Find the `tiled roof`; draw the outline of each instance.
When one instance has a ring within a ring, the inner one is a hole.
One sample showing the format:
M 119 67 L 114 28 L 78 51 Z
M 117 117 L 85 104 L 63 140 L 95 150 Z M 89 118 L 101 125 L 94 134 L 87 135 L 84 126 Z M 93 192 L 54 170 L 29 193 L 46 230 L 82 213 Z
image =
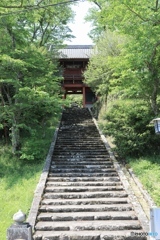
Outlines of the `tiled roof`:
M 61 49 L 59 50 L 60 54 L 60 59 L 86 59 L 90 58 L 92 52 L 93 46 L 94 45 L 68 45 L 63 49 Z

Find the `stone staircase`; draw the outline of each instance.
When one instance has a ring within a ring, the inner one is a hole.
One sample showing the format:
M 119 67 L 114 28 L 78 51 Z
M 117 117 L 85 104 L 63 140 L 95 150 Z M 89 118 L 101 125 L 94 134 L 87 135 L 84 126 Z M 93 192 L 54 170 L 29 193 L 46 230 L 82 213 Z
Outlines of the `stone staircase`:
M 148 238 L 142 236 L 138 236 L 138 233 L 145 232 L 134 210 L 132 203 L 129 199 L 127 194 L 107 150 L 93 121 L 88 109 L 68 108 L 63 113 L 60 127 L 58 132 L 57 139 L 47 180 L 42 199 L 40 204 L 36 221 L 34 237 L 35 240 L 126 240 L 143 240 Z

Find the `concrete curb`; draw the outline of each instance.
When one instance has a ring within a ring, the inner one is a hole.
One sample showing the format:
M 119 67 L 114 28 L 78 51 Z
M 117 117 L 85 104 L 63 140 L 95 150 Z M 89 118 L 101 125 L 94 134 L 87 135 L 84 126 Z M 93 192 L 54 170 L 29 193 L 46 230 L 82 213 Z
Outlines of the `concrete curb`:
M 56 129 L 55 130 L 54 134 L 49 150 L 48 154 L 46 158 L 42 173 L 41 175 L 35 191 L 34 194 L 33 200 L 31 206 L 27 220 L 32 227 L 33 231 L 36 223 L 36 220 L 38 213 L 39 206 L 42 198 L 42 196 L 45 186 L 49 171 L 51 163 L 52 157 L 54 150 L 57 138 L 57 136 L 61 120 L 60 120 L 58 125 Z
M 136 184 L 143 195 L 143 196 L 147 202 L 149 207 L 152 208 L 152 207 L 156 207 L 156 204 L 155 203 L 147 191 L 147 190 L 144 189 L 143 186 L 139 180 L 135 175 L 136 174 L 134 174 L 132 169 L 128 169 L 128 171 L 130 175 Z

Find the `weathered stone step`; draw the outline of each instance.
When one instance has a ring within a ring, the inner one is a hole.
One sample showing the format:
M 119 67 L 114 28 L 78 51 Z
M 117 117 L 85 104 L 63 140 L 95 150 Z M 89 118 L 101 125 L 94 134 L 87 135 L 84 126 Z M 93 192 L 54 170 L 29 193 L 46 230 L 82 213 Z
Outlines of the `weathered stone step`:
M 59 147 L 55 147 L 55 152 L 60 151 L 65 152 L 65 151 L 80 152 L 88 152 L 90 153 L 92 151 L 97 153 L 99 151 L 100 153 L 104 152 L 102 153 L 107 153 L 106 148 L 101 146 L 98 147 L 94 146 L 87 146 L 87 143 L 86 146 L 74 146 L 76 147 L 70 146 L 66 146 L 62 145 L 64 146 L 57 148 Z
M 79 157 L 79 160 L 77 161 L 74 160 L 74 156 L 72 157 L 67 157 L 67 158 L 64 156 L 57 156 L 53 155 L 52 162 L 52 164 L 63 164 L 68 165 L 72 164 L 87 165 L 94 165 L 105 164 L 103 165 L 108 164 L 113 164 L 111 160 L 107 157 L 106 156 L 102 158 L 98 157 L 95 157 L 95 156 L 91 158 L 89 158 L 81 156 L 77 156 L 77 160 Z
M 91 186 L 86 187 L 79 186 L 73 187 L 75 186 L 54 186 L 54 188 L 51 186 L 46 186 L 45 191 L 46 192 L 50 192 L 54 193 L 55 191 L 55 193 L 66 192 L 66 193 L 71 192 L 79 192 L 77 193 L 84 192 L 100 192 L 105 191 L 103 192 L 110 191 L 117 191 L 124 190 L 123 186 L 122 185 L 120 186 L 97 186 L 99 187 Z
M 93 155 L 98 154 L 98 155 L 100 158 L 102 154 L 103 155 L 107 154 L 107 151 L 104 149 L 105 150 L 101 149 L 103 150 L 91 149 L 93 150 L 89 149 L 83 150 L 84 149 L 79 149 L 78 152 L 80 154 L 82 153 L 88 155 L 86 154 L 90 154 Z M 63 155 L 64 154 L 77 153 L 77 150 L 75 149 L 71 149 L 69 153 L 68 150 L 69 149 L 61 150 L 60 151 L 56 149 L 55 148 L 54 155 L 59 154 Z
M 56 141 L 55 148 L 59 148 L 66 147 L 74 147 L 72 148 L 79 147 L 81 148 L 85 147 L 83 148 L 89 147 L 93 147 L 95 150 L 97 146 L 99 148 L 101 147 L 102 149 L 106 149 L 104 144 L 101 139 L 97 140 L 96 141 L 94 136 L 93 140 L 89 139 L 84 139 L 83 136 L 77 140 L 75 138 L 72 142 L 73 137 L 69 138 L 71 139 L 65 140 L 66 139 L 58 140 Z
M 84 141 L 82 137 L 82 139 L 81 142 L 79 138 L 79 141 L 74 141 L 76 140 L 72 141 L 71 140 L 69 141 L 65 141 L 67 140 L 62 141 L 58 140 L 55 145 L 55 148 L 64 147 L 74 147 L 72 148 L 77 147 L 95 147 L 93 148 L 99 147 L 103 147 L 104 149 L 105 145 L 100 140 L 98 141 Z
M 80 136 L 76 135 L 78 136 L 74 135 L 76 136 L 71 136 L 71 133 L 66 135 L 66 133 L 60 132 L 58 133 L 57 142 L 59 141 L 62 142 L 60 141 L 70 142 L 74 142 L 76 139 L 76 142 L 90 141 L 93 142 L 91 141 L 96 142 L 94 141 L 98 142 L 102 142 L 102 140 L 100 136 L 95 137 L 89 136 L 85 137 L 87 136 L 80 137 L 82 136 L 78 137 Z
M 97 212 L 93 211 L 95 212 L 85 212 L 62 213 L 40 213 L 38 216 L 38 221 L 77 221 L 96 220 L 136 220 L 137 218 L 137 217 L 133 211 L 129 211 L 123 212 L 125 211 L 119 212 Z
M 72 151 L 70 150 L 75 151 L 89 151 L 93 150 L 94 151 L 98 151 L 99 149 L 100 153 L 102 151 L 106 151 L 106 150 L 105 146 L 96 146 L 90 145 L 89 147 L 86 143 L 86 146 L 70 146 L 66 145 L 65 147 L 65 145 L 61 146 L 57 146 L 55 147 L 55 151 L 67 151 L 65 150 Z
M 112 231 L 100 231 L 102 230 L 96 231 L 59 231 L 61 232 L 55 231 L 37 231 L 35 237 L 34 235 L 34 240 L 77 240 L 120 240 L 147 240 L 147 237 L 139 235 L 137 234 L 141 234 L 142 230 L 135 230 L 134 228 L 134 231 L 129 230 L 125 230 L 121 231 L 122 230 Z M 130 233 L 133 232 L 138 235 L 136 236 L 134 236 Z
M 73 138 L 71 138 L 71 131 L 70 134 L 67 134 L 63 131 L 59 131 L 57 138 L 57 141 L 62 141 L 60 140 L 64 141 L 69 142 L 69 141 L 74 142 L 75 138 L 76 139 L 78 143 L 79 142 L 81 141 L 81 143 L 83 139 L 87 141 L 93 141 L 94 139 L 91 135 L 89 135 L 82 137 L 78 135 L 73 136 Z M 95 137 L 95 141 L 99 142 L 99 139 L 101 143 L 102 141 L 102 140 L 98 132 L 98 135 Z M 97 130 L 98 129 L 94 130 L 97 131 Z M 83 133 L 84 135 L 84 132 Z
M 119 198 L 123 197 L 127 197 L 128 196 L 126 192 L 122 191 L 117 191 L 113 192 L 113 191 L 102 192 L 98 191 L 99 192 L 82 192 L 82 193 L 80 192 L 76 193 L 78 192 L 66 193 L 68 192 L 64 193 L 46 193 L 44 194 L 44 198 L 56 199 L 59 198 L 65 199 L 86 198 L 102 198 L 115 197 Z
M 108 176 L 110 177 L 96 177 L 98 178 L 92 177 L 72 177 L 74 176 L 68 177 L 54 177 L 54 174 L 50 174 L 50 175 L 47 180 L 48 181 L 63 182 L 89 182 L 91 181 L 96 183 L 97 182 L 101 181 L 105 182 L 104 181 L 108 182 L 113 181 L 111 182 L 116 182 L 116 183 L 120 181 L 119 177 L 118 176 L 114 177 L 110 176 L 112 177 Z
M 92 177 L 105 177 L 116 176 L 118 175 L 117 172 L 100 173 L 54 173 L 50 172 L 49 175 L 50 177 L 54 176 L 52 177 L 89 177 L 87 178 Z
M 138 221 L 132 220 L 122 220 L 124 221 L 118 220 L 98 221 L 94 220 L 96 221 L 76 221 L 54 222 L 50 221 L 44 222 L 38 222 L 35 227 L 36 230 L 41 230 L 64 231 L 84 231 L 89 230 L 87 231 L 100 230 L 104 231 L 109 230 L 132 230 L 137 229 L 135 230 L 141 229 L 141 226 Z
M 74 166 L 73 167 L 77 166 L 83 168 L 90 168 L 88 167 L 96 168 L 97 165 L 97 169 L 98 168 L 102 167 L 100 168 L 108 167 L 106 168 L 110 167 L 108 166 L 113 167 L 113 162 L 111 160 L 107 159 L 99 160 L 93 159 L 89 159 L 85 161 L 85 157 L 78 160 L 78 158 L 70 156 L 66 157 L 66 159 L 61 157 L 60 158 L 56 156 L 57 157 L 53 157 L 51 164 L 51 166 L 55 166 L 60 167 L 62 168 L 63 166 L 65 167 L 69 166 L 70 167 Z
M 69 130 L 71 130 L 75 132 L 78 130 L 86 132 L 87 129 L 87 132 L 93 132 L 93 133 L 98 135 L 98 131 L 97 133 L 96 129 L 97 131 L 96 127 L 93 122 L 80 124 L 74 123 L 73 125 L 70 121 L 70 125 L 69 123 L 68 121 L 66 125 L 65 123 L 62 127 L 61 125 L 60 130 L 62 131 L 59 131 L 63 133 Z
M 74 130 L 76 129 L 62 129 L 62 131 L 60 131 L 60 134 L 61 138 L 65 139 L 65 135 L 69 135 L 68 139 L 70 139 L 74 138 L 74 140 L 76 135 L 78 139 L 82 138 L 80 139 L 84 138 L 84 141 L 90 139 L 88 140 L 93 140 L 94 137 L 97 138 L 97 142 L 98 141 L 98 137 L 100 141 L 100 137 L 99 134 L 95 131 L 97 130 L 93 131 L 94 130 L 87 131 L 87 127 L 85 130 L 80 129 Z M 88 136 L 88 135 L 90 135 L 89 139 Z
M 78 155 L 79 154 L 71 156 L 70 156 L 66 158 L 67 157 L 61 156 L 57 156 L 53 155 L 52 160 L 52 162 L 67 164 L 70 163 L 68 164 L 72 163 L 70 164 L 74 163 L 73 164 L 75 163 L 74 158 L 75 157 L 77 157 L 78 161 L 79 162 L 75 164 L 89 164 L 93 165 L 112 163 L 113 165 L 113 161 L 106 155 L 101 157 L 95 156 L 91 156 L 87 157 L 80 154 Z
M 88 160 L 90 161 L 94 161 L 92 160 L 97 161 L 101 161 L 110 160 L 110 157 L 108 153 L 106 151 L 106 153 L 102 155 L 96 154 L 98 155 L 85 155 L 85 158 L 84 155 L 82 153 L 76 152 L 77 153 L 72 153 L 72 156 L 75 156 L 79 157 L 79 160 L 84 160 L 84 157 L 88 162 Z M 55 155 L 57 154 L 53 153 L 53 158 L 56 156 L 59 158 L 61 157 L 62 158 L 66 157 L 62 155 L 60 156 L 61 155 Z
M 42 199 L 41 204 L 44 205 L 51 205 L 55 206 L 68 205 L 83 205 L 81 206 L 88 205 L 101 205 L 103 204 L 112 205 L 111 207 L 114 209 L 116 208 L 116 212 L 118 206 L 121 210 L 121 205 L 124 204 L 128 204 L 128 198 L 123 197 L 125 198 L 123 198 L 98 198 L 80 199 L 60 199 L 62 200 L 56 199 Z M 128 206 L 126 207 L 130 206 L 131 208 L 131 205 L 125 205 L 125 207 Z M 115 203 L 116 205 L 115 207 L 114 205 Z M 94 207 L 95 209 L 95 206 Z
M 82 123 L 78 122 L 75 122 L 67 121 L 67 123 L 65 123 L 62 125 L 61 125 L 60 129 L 64 131 L 63 132 L 66 130 L 71 129 L 75 131 L 77 130 L 75 129 L 85 130 L 87 127 L 88 132 L 90 129 L 91 131 L 95 131 L 96 127 L 93 122 L 90 121 L 89 123 L 85 122 L 87 123 L 82 122 L 84 123 L 80 122 Z M 74 121 L 74 119 L 71 120 Z
M 99 134 L 94 134 L 91 132 L 80 132 L 79 130 L 75 132 L 72 131 L 72 130 L 69 130 L 65 131 L 60 131 L 59 134 L 58 140 L 62 140 L 60 139 L 64 140 L 65 139 L 69 141 L 69 140 L 73 140 L 73 139 L 77 140 L 81 140 L 84 139 L 84 141 L 89 141 L 87 140 L 92 141 L 101 141 L 101 136 L 100 138 Z M 69 136 L 66 136 L 67 135 Z M 89 135 L 91 136 L 88 136 Z
M 81 160 L 77 162 L 73 161 L 62 161 L 56 160 L 58 161 L 52 161 L 51 165 L 52 167 L 56 167 L 63 168 L 63 166 L 66 167 L 73 167 L 73 168 L 77 166 L 77 167 L 84 168 L 106 168 L 104 167 L 109 168 L 107 167 L 113 168 L 113 164 L 110 160 L 102 161 L 86 161 L 86 162 Z
M 50 168 L 52 170 L 57 170 L 57 171 L 61 170 L 65 170 L 69 171 L 67 170 L 75 171 L 75 173 L 77 169 L 82 172 L 85 171 L 89 170 L 90 172 L 90 170 L 97 171 L 95 170 L 99 171 L 110 170 L 114 170 L 114 166 L 112 164 L 100 165 L 97 164 L 97 168 L 96 165 L 84 165 L 80 164 L 82 165 L 77 164 L 76 166 L 76 164 L 72 162 L 71 164 L 63 165 L 61 164 L 57 164 L 53 163 Z
M 81 182 L 83 181 L 79 182 L 56 182 L 49 179 L 48 180 L 46 184 L 48 186 L 53 186 L 51 187 L 60 186 L 69 186 L 67 187 L 74 186 L 82 186 L 80 187 L 87 186 L 120 186 L 122 185 L 120 181 L 118 182 L 106 182 L 108 181 L 104 182 L 103 181 L 99 182 Z
M 58 168 L 62 169 L 67 168 L 71 168 L 75 169 L 76 168 L 84 169 L 88 168 L 86 169 L 90 168 L 89 169 L 93 168 L 93 169 L 97 168 L 95 169 L 99 169 L 103 168 L 101 169 L 108 168 L 113 168 L 113 163 L 109 162 L 108 162 L 105 164 L 98 164 L 98 162 L 96 166 L 96 164 L 91 165 L 93 164 L 78 164 L 80 163 L 75 164 L 75 162 L 71 162 L 66 164 L 65 162 L 61 163 L 63 162 L 59 163 L 58 161 L 56 162 L 52 162 L 51 167 L 52 168 Z
M 66 131 L 71 130 L 76 131 L 77 129 L 83 131 L 85 131 L 86 127 L 88 130 L 92 130 L 93 126 L 95 127 L 93 122 L 88 122 L 90 123 L 83 122 L 83 125 L 81 121 L 81 123 L 76 121 L 75 123 L 74 119 L 73 119 L 70 121 L 66 120 L 68 121 L 66 122 L 60 126 L 60 131 L 61 133 L 65 133 Z M 79 120 L 80 122 L 80 119 Z M 94 129 L 93 130 L 94 132 Z
M 57 141 L 55 147 L 55 148 L 70 147 L 87 147 L 85 146 L 90 147 L 105 147 L 105 144 L 104 146 L 103 142 L 98 141 L 100 142 L 90 141 L 85 141 L 82 139 L 83 140 L 78 142 L 76 141 L 77 142 L 73 141 L 64 141 L 60 140 L 62 141 Z
M 112 204 L 108 205 L 102 204 L 97 205 L 93 204 L 95 205 L 62 205 L 58 206 L 50 205 L 43 205 L 39 208 L 39 212 L 74 212 L 91 212 L 96 211 L 94 212 L 115 211 L 119 211 L 117 212 L 125 211 L 129 211 L 133 210 L 132 205 L 130 204 Z
M 85 158 L 86 161 L 91 161 L 95 162 L 96 161 L 100 162 L 105 161 L 112 161 L 109 159 L 109 155 L 108 154 L 102 155 L 99 156 L 99 154 L 97 155 L 85 155 L 77 153 L 72 153 L 71 155 L 71 153 L 67 155 L 53 154 L 53 158 L 51 159 L 56 159 L 60 161 L 60 160 L 71 161 L 80 161 L 78 160 L 82 161 L 83 159 L 83 162 Z
M 116 170 L 113 168 L 96 168 L 98 169 L 94 168 L 87 168 L 87 167 L 82 169 L 74 168 L 56 168 L 51 166 L 50 171 L 52 173 L 75 173 L 73 174 L 78 173 L 90 173 L 88 174 L 93 173 L 116 173 Z

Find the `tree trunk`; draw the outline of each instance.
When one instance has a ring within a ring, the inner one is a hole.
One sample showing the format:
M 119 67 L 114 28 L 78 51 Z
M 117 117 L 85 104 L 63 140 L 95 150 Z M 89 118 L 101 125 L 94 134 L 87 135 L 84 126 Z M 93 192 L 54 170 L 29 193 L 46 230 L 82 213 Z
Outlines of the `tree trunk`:
M 152 93 L 151 98 L 151 107 L 153 111 L 155 116 L 157 116 L 158 112 L 157 97 L 158 88 L 157 84 L 154 84 Z
M 157 97 L 159 90 L 159 81 L 160 83 L 158 76 L 157 70 L 152 66 L 151 70 L 151 74 L 153 81 L 152 89 L 151 98 L 151 107 L 155 116 L 157 116 L 157 115 L 159 111 L 157 101 Z
M 16 120 L 14 117 L 13 122 L 11 129 L 11 133 L 12 147 L 12 153 L 14 154 L 18 154 L 21 148 L 20 137 L 20 132 L 16 122 Z

